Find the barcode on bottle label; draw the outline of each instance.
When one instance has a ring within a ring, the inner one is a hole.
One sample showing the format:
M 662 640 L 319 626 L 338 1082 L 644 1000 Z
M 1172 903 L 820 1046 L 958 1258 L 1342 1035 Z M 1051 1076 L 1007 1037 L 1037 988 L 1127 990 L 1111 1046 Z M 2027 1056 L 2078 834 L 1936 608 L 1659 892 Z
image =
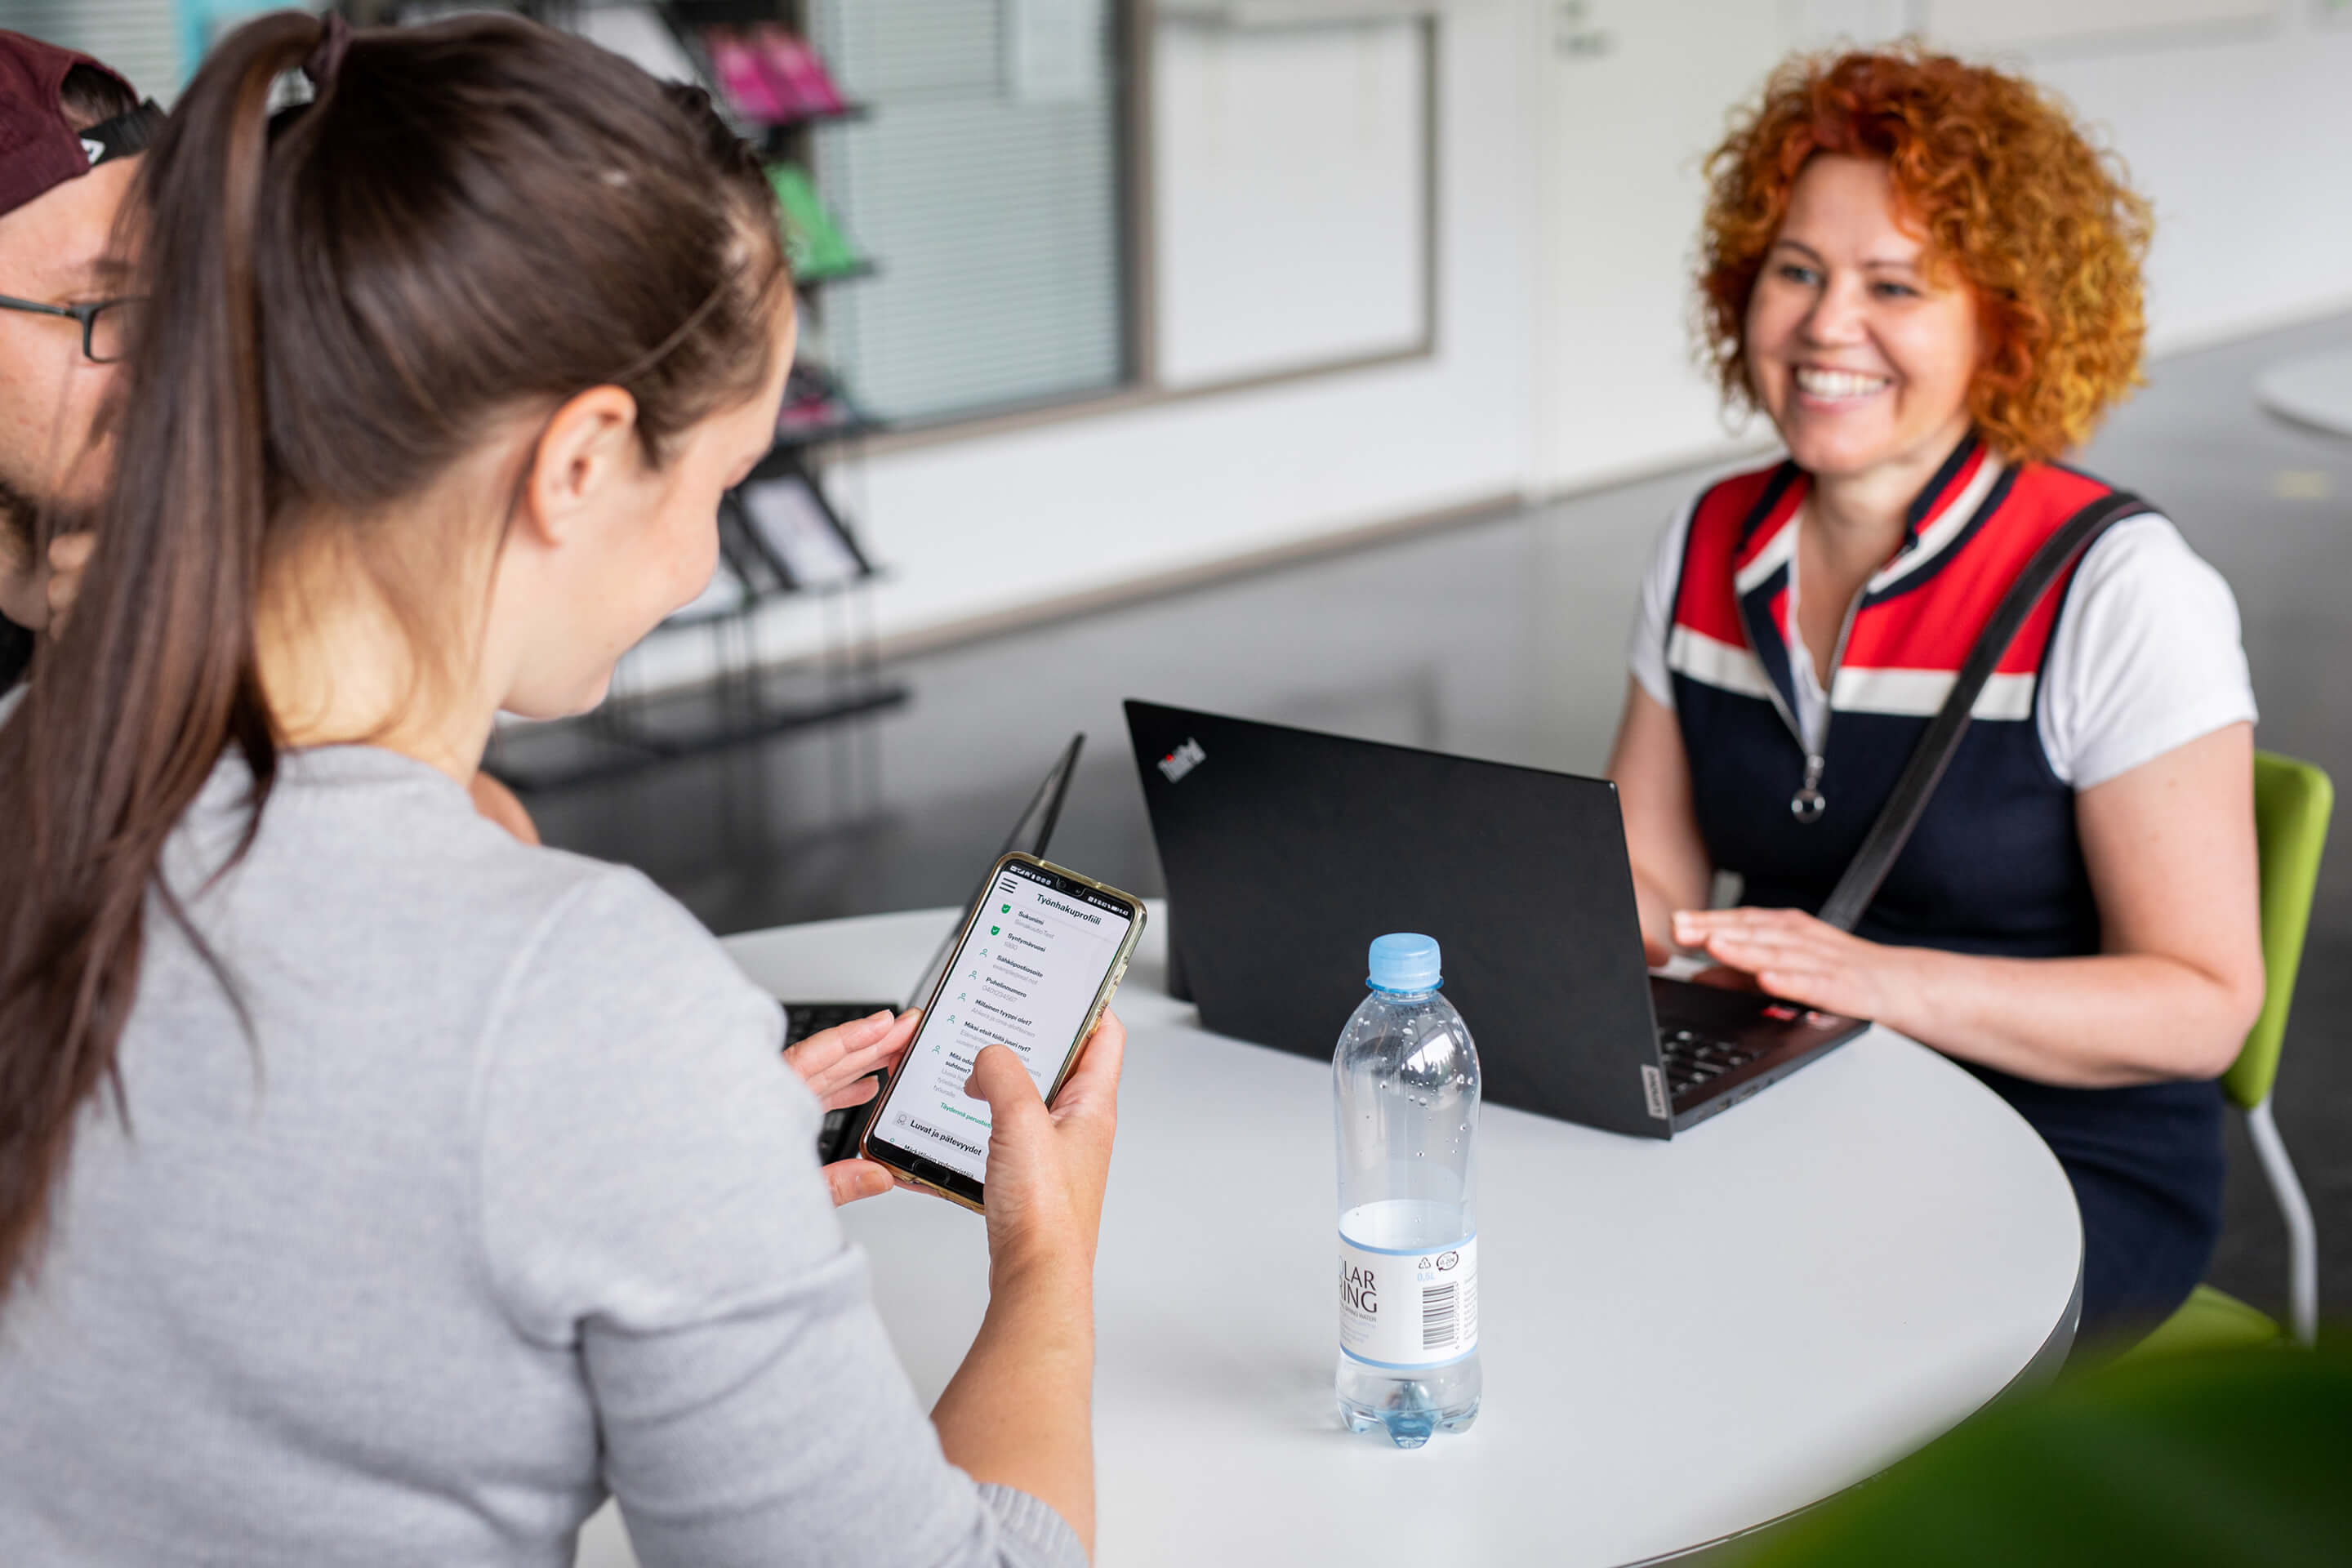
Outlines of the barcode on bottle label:
M 1424 1351 L 1452 1348 L 1457 1336 L 1456 1285 L 1448 1284 L 1424 1289 L 1422 1293 L 1423 1313 L 1423 1342 Z
M 1381 1367 L 1419 1368 L 1456 1360 L 1475 1349 L 1477 1335 L 1476 1238 L 1472 1237 L 1447 1247 L 1410 1253 L 1357 1245 L 1343 1231 L 1340 1239 L 1341 1345 L 1348 1356 Z

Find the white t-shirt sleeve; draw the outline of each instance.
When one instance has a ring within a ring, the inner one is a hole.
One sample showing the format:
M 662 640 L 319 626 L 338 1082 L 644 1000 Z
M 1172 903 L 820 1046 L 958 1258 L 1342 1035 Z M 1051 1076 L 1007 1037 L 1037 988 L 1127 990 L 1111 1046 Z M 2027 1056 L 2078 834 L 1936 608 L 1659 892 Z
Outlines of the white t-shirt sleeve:
M 1637 612 L 1628 643 L 1627 662 L 1632 674 L 1653 699 L 1670 711 L 1675 707 L 1665 653 L 1688 534 L 1697 496 L 1678 509 L 1662 533 L 1644 573 Z
M 2234 596 L 2221 574 L 2194 552 L 2168 520 L 2148 514 L 2115 525 L 2084 555 L 2058 620 L 2045 661 L 2038 725 L 2041 743 L 2055 774 L 2079 791 L 2087 790 L 2225 725 L 2257 718 Z

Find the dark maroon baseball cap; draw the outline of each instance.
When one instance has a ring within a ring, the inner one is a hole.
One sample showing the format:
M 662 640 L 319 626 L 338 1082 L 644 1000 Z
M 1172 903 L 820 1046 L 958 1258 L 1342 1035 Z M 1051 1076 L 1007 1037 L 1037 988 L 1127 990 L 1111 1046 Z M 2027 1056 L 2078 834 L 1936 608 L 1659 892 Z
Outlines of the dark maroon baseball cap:
M 121 85 L 127 97 L 137 99 L 127 79 L 89 57 L 16 33 L 0 30 L 0 215 L 4 215 L 110 160 L 132 155 L 149 146 L 164 117 L 153 100 L 142 101 L 136 109 L 84 130 L 76 130 L 64 110 L 61 94 L 66 77 L 76 67 L 87 67 Z

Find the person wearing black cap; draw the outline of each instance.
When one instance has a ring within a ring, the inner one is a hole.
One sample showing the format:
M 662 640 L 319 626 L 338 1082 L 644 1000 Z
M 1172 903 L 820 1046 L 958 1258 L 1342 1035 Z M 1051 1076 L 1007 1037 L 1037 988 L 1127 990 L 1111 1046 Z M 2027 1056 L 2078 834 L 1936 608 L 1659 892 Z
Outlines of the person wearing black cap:
M 105 467 L 91 440 L 95 420 L 137 302 L 121 299 L 111 251 L 117 215 L 136 174 L 137 159 L 163 121 L 161 109 L 139 97 L 127 79 L 89 57 L 16 33 L 0 31 L 0 695 L 16 686 L 31 656 L 33 638 L 68 598 L 88 541 L 74 531 L 73 518 L 93 500 Z
M 163 124 L 163 111 L 117 73 L 88 56 L 0 29 L 0 720 L 17 701 L 38 632 L 53 630 L 74 595 L 91 540 L 80 524 L 106 475 L 103 439 L 93 440 L 101 403 L 141 302 L 123 297 L 115 225 L 145 150 Z M 478 811 L 528 843 L 539 842 L 535 825 L 514 795 L 488 774 L 477 774 L 470 790 Z

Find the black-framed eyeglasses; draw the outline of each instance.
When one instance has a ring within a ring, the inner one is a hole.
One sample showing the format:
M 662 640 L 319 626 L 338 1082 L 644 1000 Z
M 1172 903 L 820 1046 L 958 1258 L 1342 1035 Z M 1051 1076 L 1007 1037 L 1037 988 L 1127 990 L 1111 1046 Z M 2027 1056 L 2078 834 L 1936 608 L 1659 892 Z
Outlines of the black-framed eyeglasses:
M 0 295 L 0 309 L 71 319 L 81 326 L 83 355 L 94 363 L 114 363 L 125 357 L 140 308 L 146 302 L 141 298 L 122 298 L 87 303 L 61 306 Z

